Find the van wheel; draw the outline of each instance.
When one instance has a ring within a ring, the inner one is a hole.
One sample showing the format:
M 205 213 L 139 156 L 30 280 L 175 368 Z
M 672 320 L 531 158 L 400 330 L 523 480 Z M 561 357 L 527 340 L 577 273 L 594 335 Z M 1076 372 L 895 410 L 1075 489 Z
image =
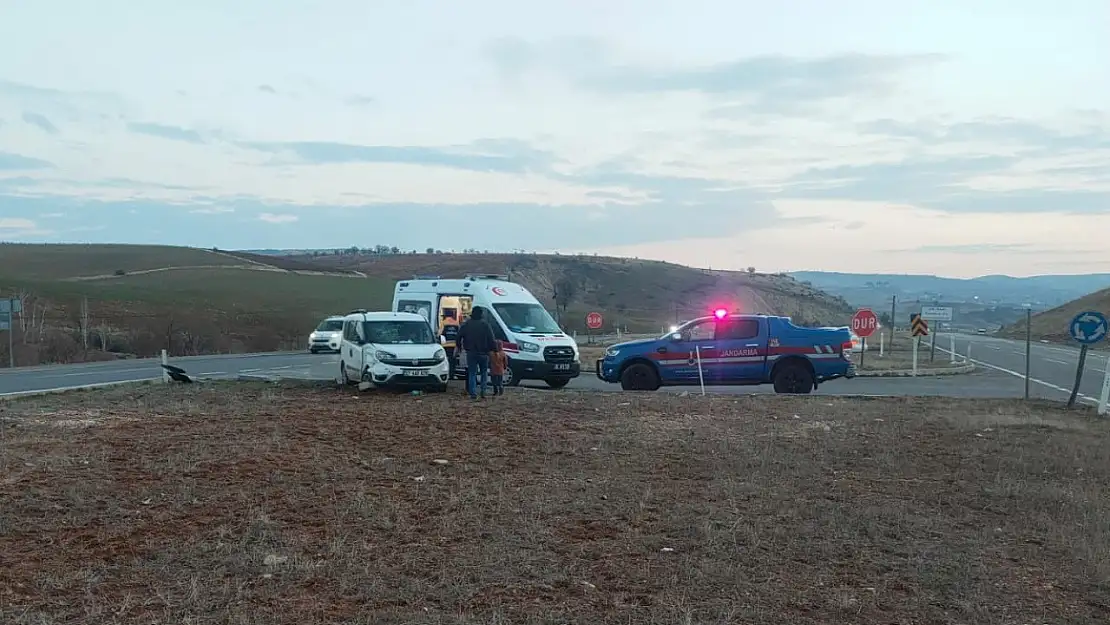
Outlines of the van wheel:
M 794 361 L 785 363 L 779 366 L 774 375 L 773 384 L 775 392 L 781 394 L 808 394 L 814 389 L 814 378 L 808 367 L 800 362 Z
M 502 382 L 504 386 L 511 387 L 518 387 L 520 384 L 520 379 L 515 375 L 511 367 L 507 362 L 503 375 Z
M 553 389 L 561 389 L 568 385 L 570 379 L 566 378 L 548 378 L 544 380 L 548 386 Z
M 340 383 L 346 386 L 350 386 L 356 383 L 350 380 L 347 374 L 345 363 L 341 361 L 339 365 L 340 369 Z
M 623 370 L 620 379 L 622 390 L 629 391 L 657 391 L 661 384 L 658 376 L 653 368 L 649 365 L 645 363 L 633 363 Z

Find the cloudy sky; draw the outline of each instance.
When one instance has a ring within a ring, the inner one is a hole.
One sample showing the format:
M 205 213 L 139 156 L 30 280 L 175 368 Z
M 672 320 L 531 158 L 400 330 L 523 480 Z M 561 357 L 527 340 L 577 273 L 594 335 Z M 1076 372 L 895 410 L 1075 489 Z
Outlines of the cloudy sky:
M 0 239 L 17 241 L 151 242 L 236 248 L 371 246 L 587 251 L 666 259 L 700 266 L 795 270 L 932 273 L 954 275 L 1110 272 L 1110 4 L 1103 0 L 907 0 L 897 3 L 874 0 L 637 0 L 303 1 L 299 0 L 83 1 L 6 2 L 0 25 Z

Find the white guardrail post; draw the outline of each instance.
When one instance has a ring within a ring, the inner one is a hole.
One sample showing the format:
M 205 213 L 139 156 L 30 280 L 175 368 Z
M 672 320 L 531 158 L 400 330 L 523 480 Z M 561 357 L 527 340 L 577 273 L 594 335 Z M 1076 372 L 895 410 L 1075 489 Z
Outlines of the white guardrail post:
M 161 351 L 161 362 L 164 366 L 168 364 L 168 357 L 167 350 L 163 349 Z M 163 367 L 162 370 L 162 379 L 163 383 L 169 383 L 170 379 L 168 371 Z

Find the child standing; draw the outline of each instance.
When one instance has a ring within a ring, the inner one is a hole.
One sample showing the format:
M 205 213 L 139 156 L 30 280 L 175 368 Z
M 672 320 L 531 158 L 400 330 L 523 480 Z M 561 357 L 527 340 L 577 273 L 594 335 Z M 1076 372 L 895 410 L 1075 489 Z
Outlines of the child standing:
M 494 351 L 490 353 L 490 375 L 493 388 L 493 393 L 495 396 L 503 394 L 503 382 L 505 370 L 507 366 L 507 357 L 503 349 L 502 342 L 499 340 L 495 342 L 495 347 Z

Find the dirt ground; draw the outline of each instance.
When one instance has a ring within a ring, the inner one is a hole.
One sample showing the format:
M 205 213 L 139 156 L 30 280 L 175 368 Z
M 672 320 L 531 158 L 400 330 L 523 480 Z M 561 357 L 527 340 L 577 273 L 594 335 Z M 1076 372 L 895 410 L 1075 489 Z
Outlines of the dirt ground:
M 751 396 L 692 396 L 511 390 L 506 396 L 475 403 L 452 394 L 416 396 L 263 384 L 131 387 L 0 403 L 0 622 L 13 625 L 195 623 L 277 624 L 368 623 L 900 623 L 1110 623 L 1110 425 L 1086 412 L 1012 401 Z

